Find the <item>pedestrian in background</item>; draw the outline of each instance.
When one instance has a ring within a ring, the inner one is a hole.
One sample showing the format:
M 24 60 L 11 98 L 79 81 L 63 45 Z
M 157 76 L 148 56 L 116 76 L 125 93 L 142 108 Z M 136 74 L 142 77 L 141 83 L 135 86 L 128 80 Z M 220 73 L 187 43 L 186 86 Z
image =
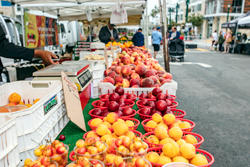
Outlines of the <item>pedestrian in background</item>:
M 180 38 L 180 32 L 178 32 L 176 27 L 174 26 L 173 25 L 171 32 L 170 32 L 168 37 L 170 41 L 171 40 L 175 40 Z
M 229 53 L 230 43 L 231 45 L 232 39 L 232 33 L 229 29 L 226 34 L 225 39 L 224 53 Z
M 212 38 L 213 38 L 212 42 L 211 49 L 215 48 L 216 51 L 217 49 L 218 39 L 218 35 L 216 29 L 212 34 Z
M 224 36 L 222 31 L 220 31 L 218 42 L 219 46 L 219 51 L 223 51 L 223 46 L 224 40 L 225 42 Z
M 138 30 L 134 35 L 132 39 L 132 41 L 134 44 L 134 46 L 140 46 L 138 47 L 144 46 L 144 35 L 142 33 L 142 28 L 139 28 Z
M 157 54 L 160 49 L 160 46 L 162 38 L 162 34 L 160 32 L 160 27 L 157 27 L 157 29 L 155 28 L 153 28 L 152 36 L 151 39 L 152 37 L 152 42 L 154 50 L 154 58 L 156 59 Z

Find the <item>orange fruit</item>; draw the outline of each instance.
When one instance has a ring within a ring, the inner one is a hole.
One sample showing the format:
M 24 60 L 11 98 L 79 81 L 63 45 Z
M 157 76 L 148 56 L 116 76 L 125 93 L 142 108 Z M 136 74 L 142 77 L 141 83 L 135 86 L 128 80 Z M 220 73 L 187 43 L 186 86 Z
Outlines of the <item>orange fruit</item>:
M 200 154 L 196 154 L 192 159 L 190 163 L 196 166 L 201 166 L 209 164 L 208 163 L 207 159 L 204 155 Z
M 117 136 L 121 136 L 127 133 L 128 131 L 128 127 L 125 123 L 119 122 L 115 122 L 112 126 L 114 130 L 114 132 Z
M 154 152 L 150 152 L 146 155 L 146 159 L 151 162 L 156 163 L 158 162 L 159 158 L 160 157 L 158 153 Z
M 159 125 L 155 128 L 154 132 L 156 137 L 161 140 L 166 138 L 169 137 L 168 134 L 166 127 L 163 126 L 163 125 Z
M 163 155 L 162 154 L 159 158 L 157 163 L 163 165 L 167 164 L 172 162 L 170 158 Z
M 14 103 L 19 104 L 21 100 L 21 96 L 17 93 L 15 93 L 15 92 L 11 94 L 8 99 L 9 99 L 9 103 Z
M 182 138 L 188 143 L 193 144 L 197 144 L 198 142 L 196 138 L 192 135 L 188 134 L 189 135 L 186 135 Z
M 175 115 L 171 114 L 167 114 L 163 116 L 163 120 L 166 125 L 170 125 L 174 123 L 175 121 Z
M 173 158 L 173 162 L 180 162 L 189 163 L 189 161 L 185 158 L 181 156 L 177 156 Z
M 95 118 L 91 120 L 90 124 L 95 127 L 98 127 L 103 121 L 99 118 Z
M 175 142 L 170 142 L 168 143 L 164 145 L 163 144 L 162 150 L 165 156 L 167 156 L 171 158 L 172 158 L 178 155 L 179 153 L 179 145 Z
M 176 127 L 172 127 L 169 131 L 168 133 L 170 137 L 177 141 L 182 138 L 183 134 L 182 130 L 180 129 L 182 128 Z
M 157 123 L 160 123 L 162 120 L 162 116 L 160 114 L 156 113 L 152 115 L 152 120 Z
M 180 146 L 180 150 L 181 154 L 184 158 L 189 159 L 193 158 L 196 154 L 196 152 L 195 148 L 192 144 L 186 143 L 185 143 Z

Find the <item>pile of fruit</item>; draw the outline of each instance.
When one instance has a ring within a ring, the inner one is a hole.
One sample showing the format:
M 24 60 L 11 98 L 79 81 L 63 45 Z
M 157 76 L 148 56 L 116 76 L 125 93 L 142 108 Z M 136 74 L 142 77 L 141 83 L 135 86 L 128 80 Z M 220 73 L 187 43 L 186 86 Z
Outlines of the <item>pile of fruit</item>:
M 157 146 L 161 146 L 169 142 L 170 141 L 175 141 L 178 143 L 182 143 L 184 142 L 192 144 L 198 148 L 202 143 L 204 141 L 203 137 L 198 134 L 194 133 L 188 132 L 183 131 L 183 129 L 188 129 L 192 128 L 189 122 L 177 120 L 173 114 L 167 114 L 162 117 L 162 116 L 157 113 L 152 116 L 152 120 L 148 121 L 144 127 L 145 129 L 148 128 L 152 129 L 152 133 L 146 133 L 144 136 L 144 141 L 148 143 L 151 147 Z
M 125 123 L 130 130 L 136 130 L 140 123 L 141 122 L 136 119 L 132 118 L 125 118 L 121 119 L 119 118 L 117 119 L 116 117 L 118 117 L 118 114 L 112 112 L 108 114 L 107 115 L 107 116 L 102 119 L 98 118 L 96 118 L 89 120 L 88 124 L 92 130 L 94 130 L 99 129 L 96 131 L 100 131 L 99 130 L 102 126 L 103 125 L 107 126 L 108 129 L 112 131 L 113 131 L 113 129 L 112 127 L 115 122 L 116 119 L 118 123 L 120 121 L 125 122 Z
M 84 158 L 82 159 L 76 160 L 76 161 L 66 166 L 69 167 L 105 167 L 103 163 L 101 161 L 93 159 Z
M 41 145 L 36 149 L 34 150 L 34 154 L 38 159 L 34 161 L 33 161 L 30 159 L 26 159 L 24 165 L 24 167 L 39 167 L 43 165 L 43 166 L 48 167 L 53 167 L 54 164 L 56 164 L 60 166 L 66 166 L 68 163 L 68 151 L 69 147 L 63 143 L 58 140 L 56 140 L 51 143 L 52 144 L 45 145 Z M 51 165 L 53 166 L 50 166 Z
M 115 112 L 120 117 L 134 117 L 136 113 L 136 111 L 132 109 L 135 103 L 134 102 L 136 98 L 136 95 L 127 93 L 127 94 L 124 93 L 124 89 L 121 87 L 117 87 L 114 92 L 114 93 L 103 95 L 101 96 L 101 100 L 94 101 L 92 104 L 94 107 L 95 108 L 88 113 L 93 117 L 97 117 L 101 118 L 107 116 L 108 113 L 111 112 Z
M 128 48 L 132 47 L 133 43 L 133 42 L 130 41 L 122 43 L 114 41 L 115 42 L 109 42 L 105 45 L 107 49 L 108 48 L 109 48 L 113 46 L 116 47 L 124 48 Z
M 158 87 L 172 80 L 172 74 L 168 73 L 159 65 L 158 61 L 153 59 L 151 55 L 145 48 L 134 47 L 132 48 L 126 48 L 122 49 L 122 53 L 118 54 L 118 57 L 113 61 L 112 66 L 105 70 L 104 74 L 105 78 L 104 78 L 103 82 L 108 82 L 116 86 L 121 86 L 125 88 L 129 88 L 130 87 L 134 88 L 143 87 Z
M 28 101 L 22 100 L 22 99 L 21 95 L 15 92 L 13 93 L 11 93 L 8 98 L 9 103 L 8 104 L 4 106 L 0 106 L 0 113 L 2 113 L 13 112 L 22 110 L 26 109 L 30 107 L 36 103 L 40 100 L 39 98 L 32 100 L 26 100 Z

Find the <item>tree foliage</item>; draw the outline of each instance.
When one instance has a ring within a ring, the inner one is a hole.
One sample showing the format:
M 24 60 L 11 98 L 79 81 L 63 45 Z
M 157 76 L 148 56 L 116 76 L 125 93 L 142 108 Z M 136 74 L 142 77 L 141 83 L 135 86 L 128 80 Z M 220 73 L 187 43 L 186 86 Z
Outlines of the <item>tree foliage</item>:
M 201 15 L 196 15 L 192 14 L 194 15 L 189 16 L 188 21 L 190 24 L 191 22 L 193 26 L 200 27 L 202 25 L 204 17 Z
M 153 17 L 155 17 L 158 13 L 159 15 L 160 11 L 158 7 L 156 6 L 151 10 L 151 14 L 149 14 Z

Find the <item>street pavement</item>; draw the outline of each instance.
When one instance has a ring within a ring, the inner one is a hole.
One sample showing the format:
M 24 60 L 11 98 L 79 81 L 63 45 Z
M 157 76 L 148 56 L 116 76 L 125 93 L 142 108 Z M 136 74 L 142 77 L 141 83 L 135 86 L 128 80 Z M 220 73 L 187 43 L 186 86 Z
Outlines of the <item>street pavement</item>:
M 214 155 L 215 159 L 214 167 L 250 167 L 250 67 L 250 56 L 248 55 L 225 54 L 200 48 L 199 48 L 194 50 L 190 49 L 186 51 L 185 58 L 185 62 L 181 63 L 182 62 L 171 63 L 170 68 L 174 80 L 178 81 L 177 100 L 180 104 L 178 108 L 185 110 L 187 114 L 186 118 L 192 120 L 197 124 L 193 131 L 201 134 L 205 139 L 205 141 L 200 148 L 206 150 Z M 160 53 L 157 58 L 162 66 L 164 66 L 163 62 L 162 53 Z

